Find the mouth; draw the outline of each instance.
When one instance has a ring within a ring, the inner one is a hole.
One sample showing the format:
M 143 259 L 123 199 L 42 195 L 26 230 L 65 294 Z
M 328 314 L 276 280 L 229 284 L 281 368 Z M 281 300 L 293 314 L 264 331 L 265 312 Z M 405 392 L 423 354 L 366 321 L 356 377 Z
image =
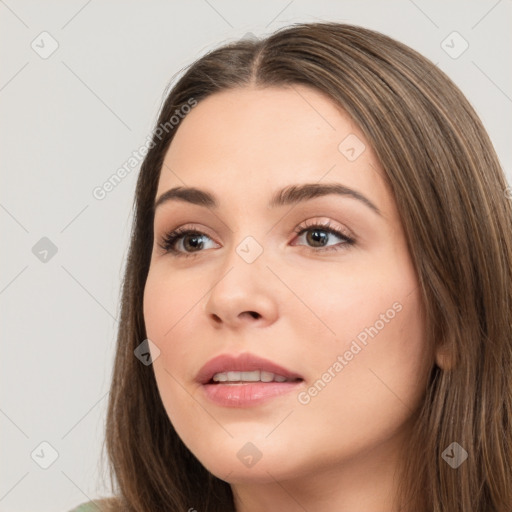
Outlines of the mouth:
M 268 371 L 260 370 L 255 370 L 253 371 L 236 371 L 220 372 L 213 375 L 208 384 L 215 384 L 220 383 L 230 385 L 245 384 L 255 382 L 269 383 L 270 382 L 295 382 L 304 380 L 300 378 L 291 378 Z
M 229 354 L 224 354 L 216 357 L 206 363 L 197 374 L 196 381 L 200 383 L 207 398 L 218 405 L 226 407 L 244 407 L 257 405 L 296 389 L 304 380 L 302 376 L 271 361 L 248 353 L 244 353 L 237 356 Z

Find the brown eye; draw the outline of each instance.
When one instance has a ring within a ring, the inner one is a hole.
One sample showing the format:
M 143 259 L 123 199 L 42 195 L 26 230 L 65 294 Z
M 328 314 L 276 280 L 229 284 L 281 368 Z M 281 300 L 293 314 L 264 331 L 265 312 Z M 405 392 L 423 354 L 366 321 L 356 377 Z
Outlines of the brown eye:
M 299 238 L 304 234 L 306 234 L 305 240 L 311 249 L 318 249 L 314 252 L 318 252 L 343 249 L 355 243 L 354 239 L 346 234 L 330 226 L 330 222 L 325 224 L 316 224 L 305 226 L 299 226 L 296 231 Z M 327 245 L 330 239 L 335 237 L 343 241 L 333 245 Z
M 194 256 L 204 248 L 205 244 L 205 239 L 211 239 L 205 234 L 195 230 L 179 228 L 166 234 L 159 245 L 167 253 L 172 253 L 177 256 L 182 256 L 186 257 L 190 256 Z M 183 247 L 176 248 L 177 245 L 181 245 Z

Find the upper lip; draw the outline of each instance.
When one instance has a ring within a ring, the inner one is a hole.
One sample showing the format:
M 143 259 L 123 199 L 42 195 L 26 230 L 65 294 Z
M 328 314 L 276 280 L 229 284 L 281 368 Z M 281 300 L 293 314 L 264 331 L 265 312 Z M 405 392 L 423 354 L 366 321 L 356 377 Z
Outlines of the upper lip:
M 243 353 L 238 355 L 228 354 L 222 354 L 211 359 L 204 365 L 200 369 L 196 376 L 196 381 L 202 384 L 206 384 L 212 379 L 215 374 L 231 371 L 251 371 L 260 370 L 269 372 L 283 376 L 290 380 L 299 379 L 304 380 L 298 373 L 291 371 L 271 361 L 249 353 Z

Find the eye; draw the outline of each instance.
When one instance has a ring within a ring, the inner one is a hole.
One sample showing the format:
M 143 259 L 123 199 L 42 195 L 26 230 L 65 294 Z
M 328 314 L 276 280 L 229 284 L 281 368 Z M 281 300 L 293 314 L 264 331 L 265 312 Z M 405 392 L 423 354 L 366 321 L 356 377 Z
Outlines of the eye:
M 325 223 L 314 223 L 310 225 L 302 225 L 296 228 L 295 233 L 300 237 L 306 233 L 306 242 L 314 245 L 309 247 L 315 252 L 335 251 L 345 249 L 355 244 L 355 239 L 348 234 L 332 227 L 329 221 Z M 331 238 L 335 236 L 343 241 L 334 245 L 327 245 L 329 238 Z
M 194 256 L 203 249 L 205 244 L 204 239 L 211 239 L 205 234 L 199 231 L 190 229 L 185 227 L 180 227 L 164 235 L 163 239 L 159 245 L 165 253 L 170 253 L 180 257 L 189 257 Z M 191 248 L 193 252 L 186 252 Z M 177 245 L 182 247 L 176 248 Z

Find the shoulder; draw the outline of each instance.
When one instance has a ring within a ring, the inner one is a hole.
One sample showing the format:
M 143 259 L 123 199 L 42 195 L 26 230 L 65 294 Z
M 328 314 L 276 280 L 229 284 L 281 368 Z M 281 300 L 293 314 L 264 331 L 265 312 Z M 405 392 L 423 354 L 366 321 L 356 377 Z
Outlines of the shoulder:
M 109 512 L 113 510 L 119 510 L 116 506 L 116 500 L 112 498 L 105 498 L 92 501 L 85 502 L 76 507 L 68 512 Z
M 100 512 L 101 509 L 94 503 L 94 502 L 90 501 L 89 502 L 83 503 L 68 512 Z

